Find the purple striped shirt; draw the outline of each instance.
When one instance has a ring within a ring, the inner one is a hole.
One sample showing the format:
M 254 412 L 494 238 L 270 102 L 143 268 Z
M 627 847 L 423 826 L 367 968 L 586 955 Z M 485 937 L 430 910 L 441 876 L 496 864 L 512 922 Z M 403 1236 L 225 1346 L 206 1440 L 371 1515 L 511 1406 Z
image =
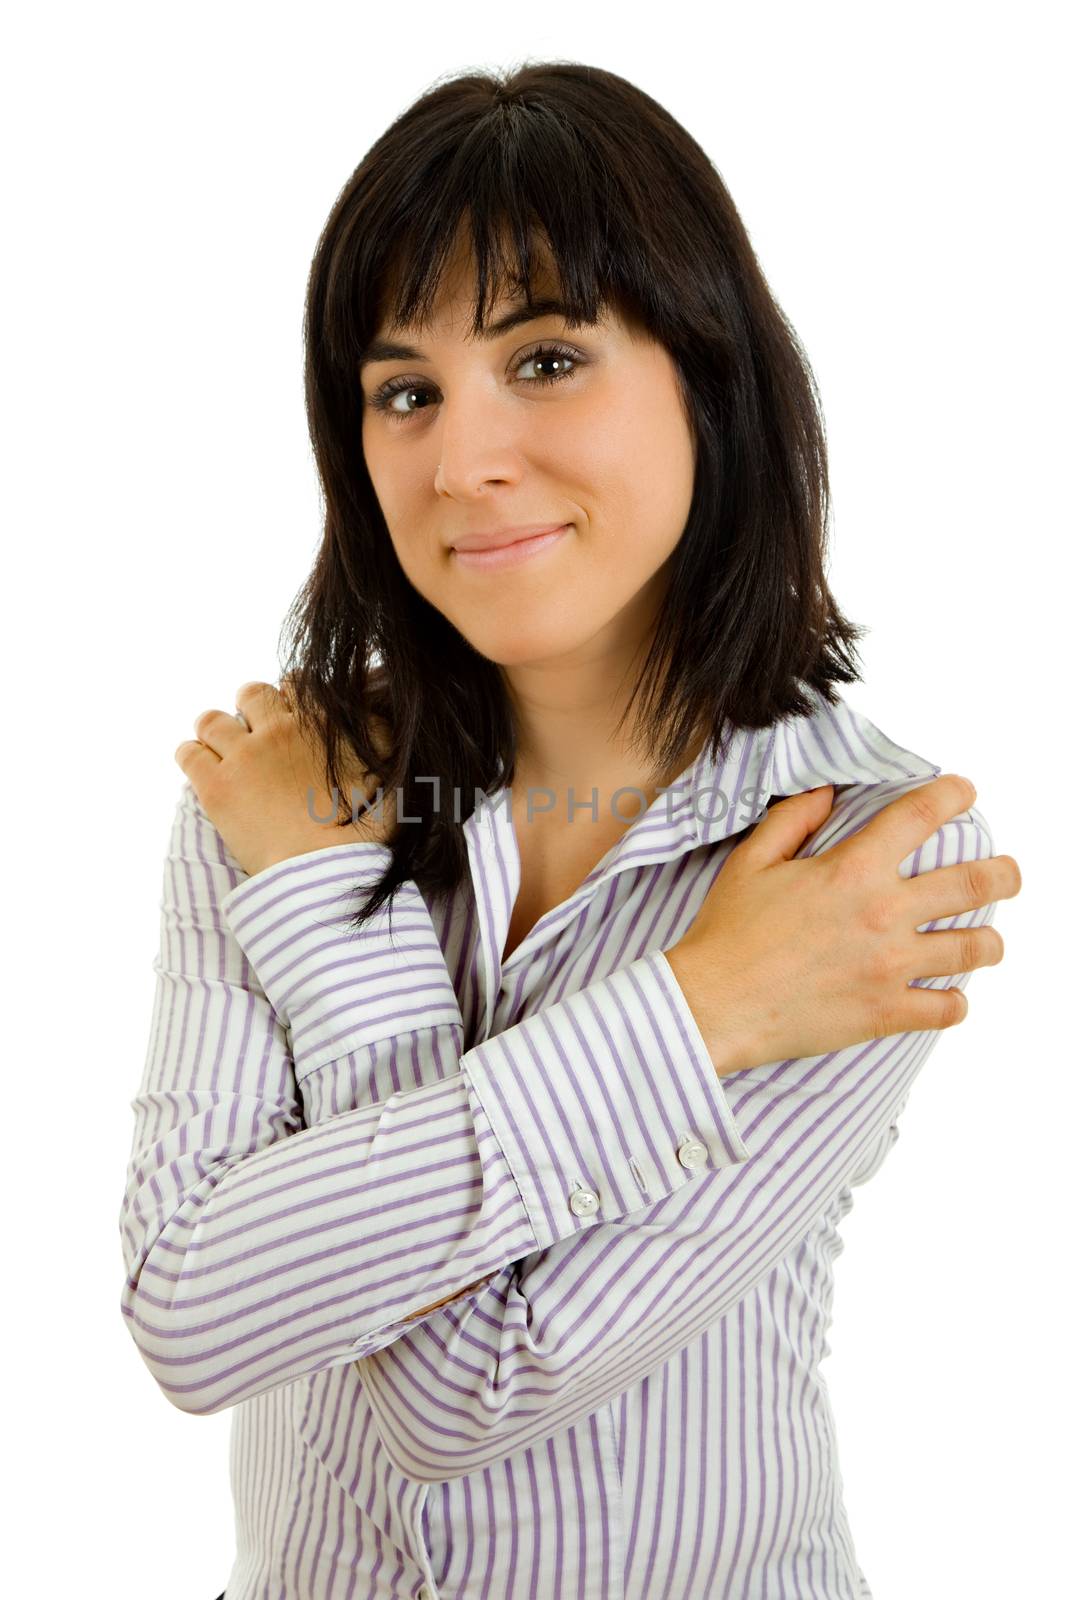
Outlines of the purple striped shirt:
M 720 1079 L 664 953 L 687 931 L 728 855 L 771 798 L 834 783 L 833 812 L 798 854 L 823 852 L 942 769 L 897 745 L 854 709 L 821 700 L 815 715 L 731 735 L 717 762 L 706 749 L 502 963 L 519 877 L 519 851 L 503 791 L 464 822 L 474 893 L 430 898 L 408 880 L 393 903 L 354 939 L 342 927 L 353 889 L 376 879 L 389 851 L 374 843 L 345 844 L 298 856 L 247 877 L 185 783 L 166 858 L 154 1009 L 120 1221 L 126 1267 L 121 1310 L 142 1357 L 169 1401 L 193 1415 L 229 1409 L 237 1545 L 226 1600 L 646 1600 L 738 1600 L 758 1596 L 843 1600 L 869 1595 L 845 1514 L 832 1413 L 822 1372 L 841 1217 L 891 1149 L 908 1092 L 941 1030 L 895 1035 L 816 1057 L 772 1062 Z M 944 825 L 899 866 L 903 876 L 996 853 L 986 820 L 973 807 Z M 990 922 L 990 906 L 925 928 Z M 966 986 L 962 975 L 915 980 L 928 987 Z

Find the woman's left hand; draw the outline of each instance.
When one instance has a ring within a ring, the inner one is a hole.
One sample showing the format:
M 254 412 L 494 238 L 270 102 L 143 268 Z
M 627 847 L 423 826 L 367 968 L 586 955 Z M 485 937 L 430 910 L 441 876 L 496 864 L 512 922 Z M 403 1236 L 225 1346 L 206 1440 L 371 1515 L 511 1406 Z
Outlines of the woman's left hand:
M 263 682 L 247 682 L 237 691 L 236 704 L 248 727 L 235 716 L 216 709 L 205 711 L 193 723 L 197 738 L 181 743 L 174 755 L 230 853 L 250 876 L 291 857 L 344 843 L 381 841 L 383 817 L 371 810 L 358 823 L 339 825 L 332 795 L 324 788 L 325 762 L 322 748 L 310 746 L 285 698 L 284 679 L 281 689 Z M 376 781 L 364 774 L 345 780 L 344 800 L 350 800 L 350 784 L 373 801 L 377 791 Z M 391 807 L 383 800 L 382 813 L 388 821 Z

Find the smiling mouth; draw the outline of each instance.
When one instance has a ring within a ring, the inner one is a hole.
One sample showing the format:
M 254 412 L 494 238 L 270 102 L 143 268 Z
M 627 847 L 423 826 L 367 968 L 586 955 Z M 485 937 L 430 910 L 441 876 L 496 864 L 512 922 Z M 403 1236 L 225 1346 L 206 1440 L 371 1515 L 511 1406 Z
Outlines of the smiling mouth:
M 533 559 L 564 539 L 574 526 L 567 523 L 554 530 L 490 549 L 474 550 L 460 550 L 453 547 L 450 557 L 461 565 L 477 569 L 488 570 L 517 566 Z

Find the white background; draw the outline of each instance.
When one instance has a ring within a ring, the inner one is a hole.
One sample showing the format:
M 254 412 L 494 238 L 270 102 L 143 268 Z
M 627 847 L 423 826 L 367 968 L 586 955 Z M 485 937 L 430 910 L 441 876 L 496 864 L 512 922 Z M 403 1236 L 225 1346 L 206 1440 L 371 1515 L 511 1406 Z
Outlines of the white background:
M 142 1363 L 120 1316 L 119 1204 L 149 1023 L 163 856 L 181 778 L 172 753 L 207 706 L 230 708 L 239 683 L 277 676 L 277 633 L 316 549 L 320 510 L 301 397 L 301 303 L 312 250 L 331 203 L 372 140 L 434 80 L 462 69 L 565 57 L 621 72 L 664 103 L 709 152 L 739 206 L 773 290 L 809 351 L 826 407 L 835 508 L 832 587 L 847 615 L 866 623 L 865 678 L 846 697 L 897 742 L 977 782 L 979 808 L 1024 873 L 1023 894 L 998 909 L 1006 959 L 971 978 L 967 1022 L 944 1036 L 910 1096 L 899 1143 L 846 1222 L 827 1375 L 838 1425 L 847 1512 L 876 1600 L 1046 1595 L 1062 1580 L 1063 1330 L 1055 1315 L 1063 1261 L 1059 1166 L 1063 1146 L 1061 694 L 1064 633 L 1062 124 L 1053 115 L 1064 66 L 1048 7 L 927 4 L 891 5 L 541 5 L 527 24 L 512 6 L 35 5 L 8 24 L 2 101 L 6 238 L 2 269 L 6 638 L 7 1130 L 5 1436 L 15 1464 L 4 1565 L 7 1592 L 133 1600 L 215 1600 L 233 1559 L 226 1414 L 197 1419 L 171 1408 Z

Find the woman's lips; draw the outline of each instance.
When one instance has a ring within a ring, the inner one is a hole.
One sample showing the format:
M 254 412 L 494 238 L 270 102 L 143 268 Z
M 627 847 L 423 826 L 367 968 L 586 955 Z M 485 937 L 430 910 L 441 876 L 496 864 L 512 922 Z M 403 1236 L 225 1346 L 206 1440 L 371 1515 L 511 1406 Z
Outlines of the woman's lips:
M 466 566 L 482 569 L 496 569 L 512 567 L 532 559 L 558 542 L 569 532 L 572 525 L 567 524 L 553 531 L 517 541 L 496 549 L 476 551 L 464 551 L 453 549 L 451 553 L 454 560 Z

